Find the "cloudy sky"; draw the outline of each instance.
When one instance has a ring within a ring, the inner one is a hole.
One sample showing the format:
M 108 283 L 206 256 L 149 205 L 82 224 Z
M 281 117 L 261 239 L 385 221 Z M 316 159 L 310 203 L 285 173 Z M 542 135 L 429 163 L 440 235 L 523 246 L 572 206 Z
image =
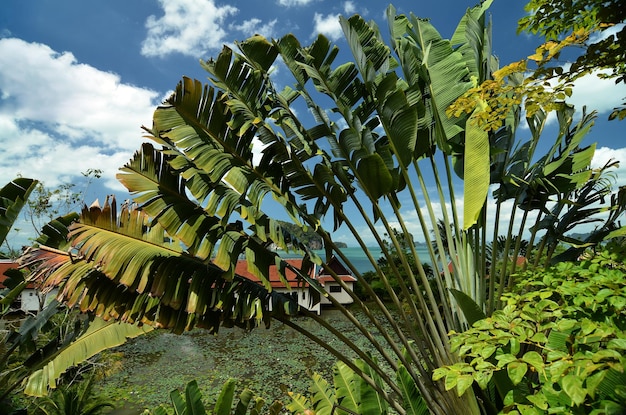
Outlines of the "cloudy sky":
M 388 3 L 372 1 L 288 0 L 229 1 L 201 0 L 111 0 L 98 2 L 78 0 L 3 0 L 0 9 L 0 140 L 2 147 L 0 162 L 0 183 L 5 183 L 19 175 L 38 179 L 50 186 L 79 181 L 86 170 L 92 168 L 103 169 L 104 175 L 90 191 L 101 198 L 107 194 L 124 192 L 114 177 L 118 168 L 128 161 L 143 140 L 140 126 L 151 125 L 152 110 L 175 87 L 182 75 L 207 79 L 197 61 L 216 56 L 223 46 L 259 33 L 268 37 L 279 37 L 292 32 L 304 43 L 311 41 L 317 33 L 323 33 L 347 51 L 337 16 L 357 13 L 377 22 L 386 34 L 384 13 Z M 626 145 L 623 139 L 624 122 L 606 122 L 607 114 L 626 97 L 626 87 L 590 77 L 579 82 L 573 97 L 574 103 L 596 109 L 600 115 L 590 138 L 598 142 L 598 163 L 609 157 L 626 160 Z M 516 22 L 523 14 L 524 1 L 495 0 L 490 10 L 493 19 L 494 51 L 505 64 L 532 54 L 538 41 L 528 36 L 516 34 Z M 393 3 L 399 13 L 413 13 L 420 17 L 429 17 L 444 37 L 450 36 L 467 7 L 473 6 L 477 0 L 440 0 L 436 2 L 419 2 L 403 0 Z

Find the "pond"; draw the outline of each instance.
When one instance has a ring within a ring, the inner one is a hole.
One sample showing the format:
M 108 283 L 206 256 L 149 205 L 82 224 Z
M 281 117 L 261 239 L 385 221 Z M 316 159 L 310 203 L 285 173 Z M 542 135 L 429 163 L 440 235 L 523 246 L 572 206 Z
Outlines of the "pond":
M 106 396 L 118 409 L 110 413 L 117 415 L 132 415 L 141 413 L 143 408 L 153 408 L 161 404 L 169 404 L 169 393 L 174 389 L 182 390 L 189 381 L 196 380 L 207 402 L 214 402 L 224 382 L 230 378 L 237 379 L 238 391 L 246 387 L 269 403 L 278 400 L 288 403 L 287 391 L 303 393 L 308 389 L 311 371 L 330 377 L 335 359 L 321 347 L 285 325 L 274 322 L 270 329 L 259 328 L 246 332 L 240 329 L 221 329 L 217 336 L 208 334 L 205 330 L 197 329 L 182 335 L 156 331 L 132 340 L 110 353 L 109 375 L 96 386 L 96 391 Z M 324 318 L 366 350 L 371 347 L 338 310 L 327 309 L 321 314 Z M 298 322 L 349 356 L 355 357 L 351 351 L 312 320 L 299 318 Z

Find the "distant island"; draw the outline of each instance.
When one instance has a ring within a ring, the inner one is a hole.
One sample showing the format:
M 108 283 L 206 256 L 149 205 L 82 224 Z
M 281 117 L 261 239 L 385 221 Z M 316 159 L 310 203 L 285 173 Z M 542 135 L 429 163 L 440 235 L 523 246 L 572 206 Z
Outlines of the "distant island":
M 280 225 L 285 229 L 291 234 L 295 236 L 299 241 L 305 245 L 310 249 L 314 250 L 318 250 L 323 249 L 323 242 L 322 238 L 313 231 L 304 232 L 302 228 L 292 223 L 287 222 L 283 221 L 279 221 Z M 347 248 L 347 244 L 343 242 L 335 242 L 336 246 L 340 248 Z

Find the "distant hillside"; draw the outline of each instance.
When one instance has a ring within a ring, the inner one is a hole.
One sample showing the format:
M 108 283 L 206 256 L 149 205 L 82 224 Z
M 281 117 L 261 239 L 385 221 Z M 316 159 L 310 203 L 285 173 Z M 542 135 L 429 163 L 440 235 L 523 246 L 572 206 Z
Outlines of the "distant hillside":
M 281 226 L 294 236 L 301 242 L 310 248 L 315 250 L 323 248 L 323 242 L 321 237 L 312 231 L 305 232 L 298 226 L 289 222 L 279 221 Z M 347 247 L 346 243 L 340 242 L 336 242 L 337 246 L 341 248 Z

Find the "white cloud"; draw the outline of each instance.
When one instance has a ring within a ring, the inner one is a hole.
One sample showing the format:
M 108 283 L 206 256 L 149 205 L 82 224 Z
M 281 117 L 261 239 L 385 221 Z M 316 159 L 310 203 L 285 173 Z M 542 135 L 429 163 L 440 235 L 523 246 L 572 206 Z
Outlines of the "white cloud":
M 151 56 L 162 57 L 172 53 L 178 53 L 198 57 L 210 50 L 220 49 L 225 40 L 227 33 L 223 28 L 226 18 L 237 13 L 238 9 L 232 6 L 217 6 L 213 0 L 158 0 L 165 14 L 159 18 L 153 15 L 149 16 L 145 24 L 148 31 L 147 36 L 142 45 L 141 53 L 145 56 Z
M 567 102 L 573 104 L 579 112 L 583 106 L 587 107 L 588 111 L 595 110 L 600 114 L 608 113 L 621 104 L 626 96 L 626 86 L 624 83 L 616 84 L 613 79 L 600 79 L 597 75 L 601 73 L 610 73 L 606 70 L 600 71 L 590 74 L 578 79 L 574 82 L 573 93 Z
M 296 6 L 304 6 L 316 0 L 278 0 L 277 3 L 281 6 L 291 7 Z
M 113 178 L 119 167 L 129 160 L 142 141 L 141 124 L 150 125 L 153 112 L 160 94 L 154 91 L 122 83 L 119 75 L 101 71 L 91 66 L 78 63 L 70 52 L 59 53 L 42 44 L 25 42 L 19 38 L 0 39 L 0 140 L 3 144 L 3 156 L 0 160 L 0 183 L 7 183 L 19 174 L 41 180 L 49 187 L 71 181 L 89 168 L 102 169 L 104 185 L 114 190 L 121 187 Z
M 261 140 L 256 137 L 255 136 L 252 142 L 252 148 L 253 158 L 252 162 L 254 166 L 258 166 L 263 156 L 263 151 L 268 145 L 264 144 Z
M 608 171 L 616 180 L 616 186 L 626 186 L 626 148 L 620 148 L 616 149 L 605 147 L 598 147 L 596 150 L 591 163 L 591 168 L 598 168 L 603 166 L 611 160 L 619 162 L 619 166 L 609 169 Z
M 229 26 L 230 29 L 239 31 L 243 33 L 245 37 L 249 37 L 254 35 L 259 34 L 269 39 L 275 37 L 275 32 L 274 28 L 277 22 L 277 19 L 274 19 L 267 23 L 263 24 L 261 20 L 257 18 L 253 18 L 245 21 L 238 25 L 233 24 Z
M 625 24 L 623 23 L 621 24 L 617 24 L 609 28 L 598 33 L 593 34 L 589 39 L 588 43 L 591 44 L 596 43 L 609 37 L 613 37 L 624 28 Z
M 353 1 L 345 1 L 343 7 L 345 15 L 346 14 L 353 14 L 356 12 L 356 8 Z
M 340 38 L 343 34 L 341 26 L 339 22 L 339 14 L 330 14 L 325 16 L 319 13 L 315 13 L 314 18 L 314 35 L 317 35 L 319 33 L 323 34 L 332 40 L 336 40 Z

